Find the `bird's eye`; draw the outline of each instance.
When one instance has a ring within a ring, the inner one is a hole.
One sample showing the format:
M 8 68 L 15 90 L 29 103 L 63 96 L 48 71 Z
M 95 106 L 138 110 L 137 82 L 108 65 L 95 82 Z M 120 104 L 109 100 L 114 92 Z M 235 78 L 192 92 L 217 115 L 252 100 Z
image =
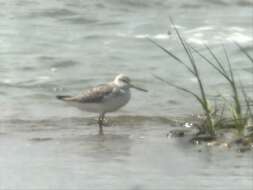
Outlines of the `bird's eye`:
M 122 79 L 123 82 L 128 83 L 130 82 L 126 79 Z

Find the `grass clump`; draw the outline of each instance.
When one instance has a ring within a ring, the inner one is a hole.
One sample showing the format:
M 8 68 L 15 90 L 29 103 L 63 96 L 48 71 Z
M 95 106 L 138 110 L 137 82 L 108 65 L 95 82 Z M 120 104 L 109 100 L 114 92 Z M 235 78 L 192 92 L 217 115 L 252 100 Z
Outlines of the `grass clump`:
M 193 91 L 184 87 L 174 84 L 158 76 L 153 76 L 156 78 L 177 89 L 185 92 L 193 96 L 201 106 L 203 113 L 204 117 L 204 121 L 200 127 L 200 133 L 205 134 L 212 137 L 216 137 L 217 131 L 222 128 L 227 127 L 233 128 L 237 130 L 242 137 L 244 134 L 245 128 L 252 124 L 250 122 L 252 123 L 253 119 L 251 107 L 251 100 L 242 84 L 237 81 L 235 77 L 230 59 L 228 53 L 223 44 L 223 48 L 225 59 L 225 63 L 220 59 L 208 45 L 204 45 L 204 49 L 208 52 L 208 56 L 193 47 L 185 40 L 176 27 L 174 27 L 177 36 L 186 54 L 188 59 L 188 63 L 184 61 L 170 51 L 151 39 L 149 39 L 152 43 L 166 53 L 169 57 L 173 58 L 176 62 L 184 66 L 187 70 L 190 73 L 197 79 L 199 94 Z M 199 56 L 215 70 L 225 79 L 229 85 L 231 89 L 231 101 L 229 101 L 225 98 L 223 98 L 223 105 L 222 109 L 217 108 L 216 106 L 211 106 L 217 104 L 211 104 L 207 97 L 206 89 L 201 78 L 200 71 L 196 62 L 195 55 Z M 253 59 L 247 51 L 237 43 L 235 43 L 242 53 L 244 53 L 249 60 L 253 63 Z M 225 116 L 224 111 L 225 109 L 230 113 L 229 116 Z M 174 26 L 172 19 L 171 21 L 172 25 Z M 221 109 L 223 111 L 216 111 Z
M 224 52 L 226 59 L 227 69 L 222 63 L 222 62 L 208 46 L 206 45 L 205 47 L 210 54 L 213 59 L 214 60 L 211 60 L 194 48 L 192 46 L 193 51 L 195 52 L 201 57 L 210 65 L 227 81 L 231 88 L 232 92 L 232 97 L 233 101 L 232 105 L 228 104 L 232 115 L 233 125 L 240 133 L 242 132 L 247 121 L 248 116 L 244 117 L 246 116 L 243 112 L 242 104 L 239 96 L 238 87 L 237 83 L 236 83 L 230 60 L 227 52 L 224 46 L 223 47 Z
M 198 68 L 194 57 L 192 53 L 192 51 L 189 45 L 184 39 L 176 28 L 174 27 L 178 38 L 186 53 L 190 63 L 190 66 L 179 58 L 174 54 L 154 41 L 150 39 L 149 39 L 152 43 L 158 47 L 179 63 L 181 64 L 197 79 L 199 91 L 200 91 L 200 95 L 186 88 L 173 84 L 170 82 L 165 80 L 158 76 L 154 76 L 158 79 L 175 88 L 183 91 L 190 94 L 191 95 L 199 102 L 203 110 L 205 118 L 205 121 L 200 129 L 201 129 L 201 133 L 206 133 L 206 134 L 214 137 L 215 135 L 215 130 L 216 124 L 213 115 L 215 111 L 214 110 L 210 104 L 207 98 L 207 95 L 201 78 L 200 73 Z

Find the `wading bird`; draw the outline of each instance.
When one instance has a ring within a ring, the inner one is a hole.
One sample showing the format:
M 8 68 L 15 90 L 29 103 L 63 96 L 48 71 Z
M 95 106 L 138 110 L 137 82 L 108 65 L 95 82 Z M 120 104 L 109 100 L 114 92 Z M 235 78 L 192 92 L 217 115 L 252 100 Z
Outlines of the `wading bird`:
M 147 93 L 147 90 L 136 86 L 132 84 L 130 78 L 123 74 L 118 74 L 112 82 L 96 86 L 83 92 L 79 95 L 75 96 L 64 96 L 60 95 L 56 96 L 58 99 L 62 100 L 71 105 L 88 112 L 99 113 L 98 122 L 99 130 L 99 134 L 103 134 L 103 124 L 104 118 L 106 113 L 115 111 L 127 104 L 131 97 L 130 88 L 133 88 Z

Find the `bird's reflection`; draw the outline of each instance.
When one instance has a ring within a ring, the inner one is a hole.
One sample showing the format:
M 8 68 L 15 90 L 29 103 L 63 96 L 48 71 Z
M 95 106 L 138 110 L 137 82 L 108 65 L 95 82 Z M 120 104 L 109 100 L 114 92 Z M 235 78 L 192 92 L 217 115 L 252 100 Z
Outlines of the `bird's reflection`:
M 132 141 L 132 140 L 129 135 L 118 134 L 107 134 L 105 135 L 90 135 L 82 136 L 79 140 L 79 153 L 83 156 L 92 158 L 96 160 L 121 160 L 125 158 L 126 157 L 130 156 L 130 152 Z

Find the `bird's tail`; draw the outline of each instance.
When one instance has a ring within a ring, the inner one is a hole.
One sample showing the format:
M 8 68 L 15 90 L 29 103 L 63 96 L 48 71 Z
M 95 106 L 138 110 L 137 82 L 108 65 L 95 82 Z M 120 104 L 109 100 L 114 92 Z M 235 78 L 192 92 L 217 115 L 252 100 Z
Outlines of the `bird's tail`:
M 66 100 L 66 99 L 71 97 L 72 96 L 64 95 L 57 95 L 56 98 L 60 100 Z

